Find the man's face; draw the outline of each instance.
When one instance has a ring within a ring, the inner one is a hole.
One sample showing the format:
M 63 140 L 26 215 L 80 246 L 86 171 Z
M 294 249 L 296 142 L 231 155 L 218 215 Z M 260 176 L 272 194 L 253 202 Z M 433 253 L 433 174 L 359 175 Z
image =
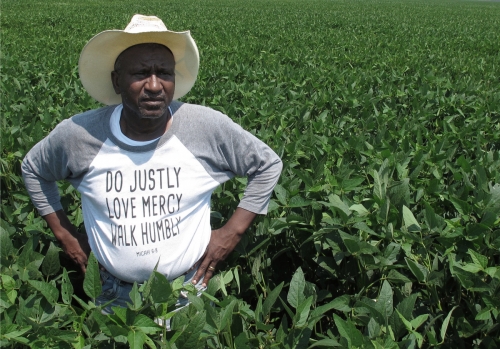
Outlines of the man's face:
M 132 114 L 141 119 L 156 119 L 166 115 L 169 106 L 173 98 L 175 86 L 175 61 L 173 55 L 166 47 L 156 44 L 144 44 L 134 46 L 122 52 L 118 59 L 111 77 L 113 84 L 116 93 L 121 95 L 123 105 L 125 113 Z

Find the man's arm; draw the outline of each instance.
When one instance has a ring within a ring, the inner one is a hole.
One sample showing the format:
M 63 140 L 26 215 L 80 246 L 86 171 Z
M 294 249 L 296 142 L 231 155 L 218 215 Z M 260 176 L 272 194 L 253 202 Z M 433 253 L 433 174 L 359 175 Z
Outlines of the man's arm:
M 63 210 L 58 210 L 58 211 L 48 214 L 43 217 L 56 238 L 61 244 L 64 251 L 81 269 L 85 274 L 88 257 L 90 253 L 90 245 L 89 247 L 87 236 L 78 232 L 75 226 L 71 223 Z
M 200 278 L 204 277 L 202 285 L 205 287 L 213 275 L 217 264 L 228 256 L 234 249 L 241 239 L 245 231 L 251 224 L 256 215 L 255 213 L 246 210 L 242 208 L 238 207 L 225 225 L 219 229 L 213 230 L 210 241 L 205 254 L 200 263 L 198 270 L 193 279 L 193 284 L 197 284 Z
M 232 177 L 229 173 L 237 176 L 246 177 L 248 181 L 245 190 L 236 210 L 225 225 L 221 229 L 213 230 L 205 254 L 198 263 L 198 269 L 192 281 L 196 284 L 203 276 L 203 285 L 207 285 L 213 275 L 216 265 L 227 257 L 241 239 L 243 234 L 250 225 L 257 214 L 266 214 L 270 197 L 279 178 L 282 168 L 282 163 L 278 155 L 267 145 L 225 115 L 207 108 L 196 106 L 184 105 L 189 124 L 188 132 L 181 134 L 181 140 L 189 145 L 189 149 L 198 159 L 212 177 L 221 183 Z M 198 108 L 192 111 L 192 115 L 196 115 L 196 119 L 189 119 L 191 112 L 189 108 Z M 193 130 L 193 126 L 201 128 Z
M 52 165 L 64 163 L 61 161 L 45 161 L 46 157 L 50 159 L 57 158 L 61 160 L 62 156 L 46 156 L 52 153 L 46 149 L 52 149 L 45 145 L 51 142 L 46 138 L 37 144 L 27 155 L 23 161 L 21 167 L 26 187 L 33 203 L 42 217 L 44 218 L 54 235 L 61 244 L 64 251 L 74 262 L 78 264 L 82 271 L 86 272 L 87 257 L 90 252 L 87 236 L 83 234 L 78 233 L 76 228 L 71 223 L 62 208 L 58 189 L 56 183 L 58 176 Z M 60 177 L 64 178 L 64 172 Z M 44 173 L 43 177 L 40 173 Z

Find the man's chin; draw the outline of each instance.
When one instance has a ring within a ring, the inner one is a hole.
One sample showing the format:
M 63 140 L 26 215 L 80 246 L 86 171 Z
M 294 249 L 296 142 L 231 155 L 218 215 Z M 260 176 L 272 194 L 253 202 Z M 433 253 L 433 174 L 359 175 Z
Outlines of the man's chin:
M 163 117 L 167 114 L 168 114 L 168 108 L 160 108 L 162 109 L 148 110 L 142 109 L 140 110 L 141 116 L 141 118 L 146 119 L 159 119 Z

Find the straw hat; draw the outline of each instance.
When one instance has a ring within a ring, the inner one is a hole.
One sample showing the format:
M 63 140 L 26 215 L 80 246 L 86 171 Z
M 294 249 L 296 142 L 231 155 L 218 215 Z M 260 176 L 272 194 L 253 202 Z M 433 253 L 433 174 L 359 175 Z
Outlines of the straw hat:
M 173 99 L 179 99 L 190 91 L 196 80 L 199 67 L 199 54 L 196 44 L 188 31 L 182 32 L 175 32 L 167 30 L 165 24 L 157 17 L 136 14 L 124 30 L 109 30 L 99 33 L 90 40 L 83 49 L 79 61 L 79 73 L 82 84 L 90 95 L 98 101 L 107 105 L 117 104 L 121 103 L 121 96 L 115 93 L 111 80 L 111 73 L 114 69 L 114 63 L 121 52 L 134 45 L 146 43 L 157 43 L 168 47 L 173 54 L 175 61 L 175 89 Z

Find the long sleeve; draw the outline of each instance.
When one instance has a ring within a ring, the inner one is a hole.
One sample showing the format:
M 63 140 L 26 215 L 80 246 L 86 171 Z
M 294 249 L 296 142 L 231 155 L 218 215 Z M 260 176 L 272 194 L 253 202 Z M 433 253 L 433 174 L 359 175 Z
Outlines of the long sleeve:
M 282 169 L 282 161 L 270 147 L 237 124 L 225 115 L 209 108 L 194 105 L 184 104 L 180 105 L 174 104 L 174 120 L 177 115 L 180 122 L 174 124 L 174 133 L 180 140 L 195 156 L 213 178 L 221 183 L 235 176 L 244 176 L 248 178 L 248 184 L 239 206 L 254 213 L 263 214 L 267 213 L 267 209 L 272 191 L 278 180 Z
M 60 197 L 56 181 L 68 179 L 76 188 L 106 138 L 107 126 L 109 122 L 109 116 L 115 107 L 111 106 L 79 114 L 58 124 L 54 130 L 31 149 L 23 160 L 21 167 L 25 185 L 33 203 L 39 212 L 43 216 L 61 209 Z

